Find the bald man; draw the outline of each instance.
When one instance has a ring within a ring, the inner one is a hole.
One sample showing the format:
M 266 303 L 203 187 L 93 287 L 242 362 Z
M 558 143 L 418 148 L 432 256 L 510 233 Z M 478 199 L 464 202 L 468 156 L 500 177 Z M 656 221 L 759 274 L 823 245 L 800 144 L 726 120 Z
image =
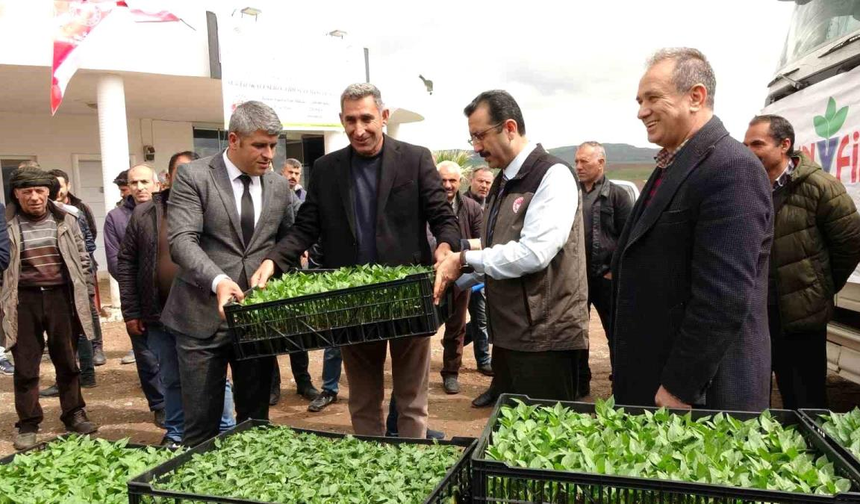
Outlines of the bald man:
M 104 241 L 108 264 L 108 270 L 113 278 L 118 279 L 118 256 L 128 223 L 136 206 L 151 200 L 153 194 L 157 189 L 157 181 L 155 171 L 146 164 L 133 166 L 127 173 L 128 195 L 123 199 L 122 204 L 107 214 L 104 227 Z M 160 427 L 164 427 L 164 398 L 159 376 L 158 359 L 150 349 L 145 336 L 131 336 L 132 351 L 121 359 L 123 364 L 136 363 L 140 381 L 150 409 L 154 415 L 154 423 Z

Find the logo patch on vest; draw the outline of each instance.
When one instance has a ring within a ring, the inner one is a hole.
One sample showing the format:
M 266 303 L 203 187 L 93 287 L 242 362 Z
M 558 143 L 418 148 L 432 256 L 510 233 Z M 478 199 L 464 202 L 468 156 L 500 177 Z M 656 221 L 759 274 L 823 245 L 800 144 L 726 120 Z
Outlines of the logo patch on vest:
M 523 201 L 523 197 L 517 197 L 519 198 L 515 199 L 512 205 L 512 209 L 514 213 L 518 213 L 518 212 L 522 205 Z

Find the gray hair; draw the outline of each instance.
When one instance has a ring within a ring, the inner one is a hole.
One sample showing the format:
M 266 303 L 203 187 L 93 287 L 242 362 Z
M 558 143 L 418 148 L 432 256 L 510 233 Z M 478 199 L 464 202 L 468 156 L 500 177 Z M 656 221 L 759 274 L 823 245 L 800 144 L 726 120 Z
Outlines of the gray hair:
M 158 176 L 156 171 L 153 167 L 146 163 L 141 163 L 134 166 L 127 171 L 127 177 L 130 177 L 132 172 L 139 169 L 147 169 L 151 171 L 152 177 L 152 182 L 158 182 Z
M 716 81 L 713 69 L 704 54 L 695 48 L 678 47 L 680 48 L 665 48 L 658 51 L 649 59 L 647 65 L 649 69 L 657 64 L 670 59 L 676 63 L 672 73 L 672 81 L 677 91 L 683 93 L 689 91 L 693 86 L 700 84 L 704 86 L 707 92 L 707 98 L 706 105 L 713 110 L 714 104 Z
M 447 168 L 453 170 L 462 178 L 462 169 L 458 163 L 451 161 L 441 161 L 437 166 L 437 170 L 441 171 L 443 168 Z
M 302 167 L 302 163 L 298 160 L 294 158 L 287 158 L 284 162 L 282 169 L 288 166 L 301 169 Z
M 265 131 L 267 135 L 278 135 L 282 130 L 282 124 L 276 113 L 270 106 L 258 101 L 248 101 L 237 106 L 230 118 L 228 132 L 233 132 L 242 137 L 250 135 L 259 130 Z
M 482 165 L 480 166 L 474 167 L 469 173 L 469 179 L 473 179 L 475 175 L 481 172 L 486 172 L 490 173 L 491 177 L 493 177 L 493 172 L 491 168 L 490 168 L 486 165 Z
M 370 83 L 356 83 L 348 86 L 341 95 L 340 103 L 341 105 L 341 110 L 343 110 L 343 105 L 346 100 L 359 100 L 372 95 L 379 111 L 384 110 L 384 104 L 382 100 L 380 90 L 374 85 Z
M 587 141 L 579 144 L 579 149 L 588 146 L 593 148 L 600 159 L 606 160 L 606 154 L 605 149 L 602 144 L 596 141 Z

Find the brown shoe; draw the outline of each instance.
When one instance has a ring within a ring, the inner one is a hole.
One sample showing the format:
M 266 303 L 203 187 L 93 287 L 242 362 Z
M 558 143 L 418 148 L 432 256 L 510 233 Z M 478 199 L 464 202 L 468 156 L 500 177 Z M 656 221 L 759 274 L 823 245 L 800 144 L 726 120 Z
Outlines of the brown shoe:
M 98 430 L 98 426 L 87 418 L 86 413 L 82 408 L 74 413 L 69 421 L 64 422 L 67 431 L 82 434 L 90 434 L 95 432 Z
M 31 448 L 37 444 L 36 432 L 25 432 L 27 433 L 18 432 L 15 436 L 13 446 L 16 450 L 20 451 L 25 450 Z

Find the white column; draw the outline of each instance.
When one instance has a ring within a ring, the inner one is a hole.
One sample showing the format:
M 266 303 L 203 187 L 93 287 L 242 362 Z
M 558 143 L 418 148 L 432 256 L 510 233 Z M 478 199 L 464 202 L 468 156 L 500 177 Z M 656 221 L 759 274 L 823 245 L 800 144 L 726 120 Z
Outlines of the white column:
M 333 152 L 347 146 L 349 142 L 348 138 L 344 132 L 340 131 L 329 131 L 324 133 L 324 149 L 326 154 Z
M 119 188 L 112 182 L 120 172 L 129 168 L 129 154 L 126 109 L 123 79 L 120 75 L 107 74 L 100 77 L 97 87 L 97 98 L 101 156 L 101 163 L 106 213 L 113 209 L 120 196 Z M 120 299 L 118 283 L 111 277 L 111 304 L 115 307 L 120 307 Z

